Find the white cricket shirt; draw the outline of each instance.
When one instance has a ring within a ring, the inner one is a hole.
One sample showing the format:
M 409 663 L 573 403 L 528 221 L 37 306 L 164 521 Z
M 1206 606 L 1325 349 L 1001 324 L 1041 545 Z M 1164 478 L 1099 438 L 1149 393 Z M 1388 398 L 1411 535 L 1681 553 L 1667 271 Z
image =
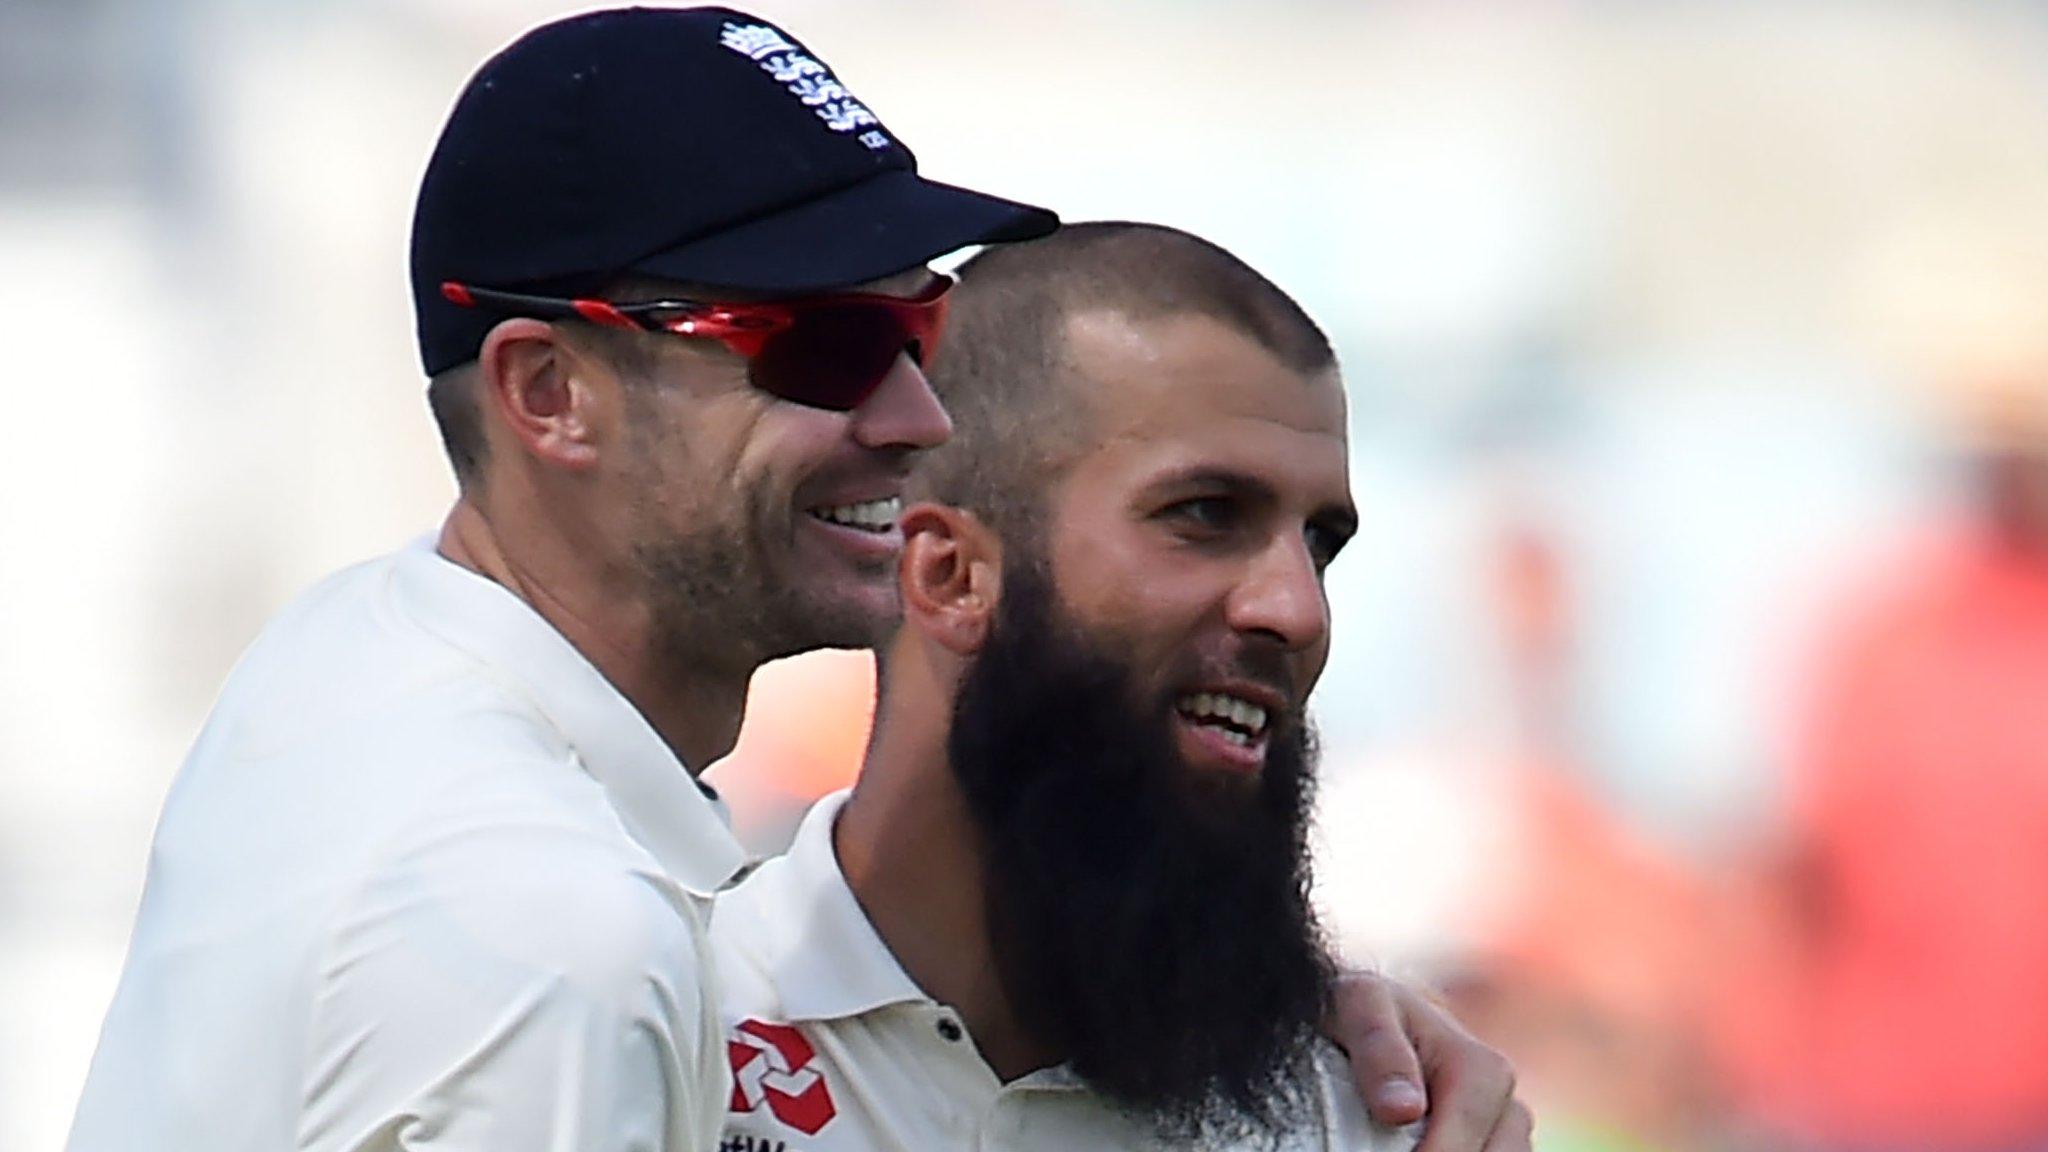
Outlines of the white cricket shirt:
M 838 865 L 830 832 L 847 793 L 821 800 L 805 818 L 788 853 L 763 865 L 715 901 L 711 926 L 733 1082 L 721 1152 L 935 1152 L 1098 1152 L 1162 1148 L 1149 1129 L 1085 1086 L 1066 1067 L 1046 1068 L 1004 1085 L 981 1058 L 955 1011 L 929 998 L 907 975 L 862 912 Z M 1372 1125 L 1334 1048 L 1318 1067 L 1319 1114 L 1287 1148 L 1351 1152 L 1407 1152 L 1417 1133 Z
M 704 900 L 736 872 L 743 855 L 717 811 L 637 710 L 551 626 L 508 590 L 441 557 L 422 540 L 395 555 L 341 572 L 306 593 L 273 621 L 239 662 L 165 801 L 128 957 L 71 1131 L 70 1152 L 391 1152 L 405 1150 L 695 1152 L 715 1145 L 728 1085 L 705 959 Z

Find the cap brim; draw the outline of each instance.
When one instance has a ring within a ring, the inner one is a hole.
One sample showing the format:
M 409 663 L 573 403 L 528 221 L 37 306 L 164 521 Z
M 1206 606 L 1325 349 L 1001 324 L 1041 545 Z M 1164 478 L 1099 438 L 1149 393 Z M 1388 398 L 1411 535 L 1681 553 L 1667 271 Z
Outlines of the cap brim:
M 632 270 L 669 279 L 762 292 L 795 293 L 836 289 L 892 275 L 969 245 L 1026 240 L 1048 234 L 1058 226 L 1058 216 L 1047 210 L 924 179 L 911 170 L 892 170 L 831 194 L 635 261 Z

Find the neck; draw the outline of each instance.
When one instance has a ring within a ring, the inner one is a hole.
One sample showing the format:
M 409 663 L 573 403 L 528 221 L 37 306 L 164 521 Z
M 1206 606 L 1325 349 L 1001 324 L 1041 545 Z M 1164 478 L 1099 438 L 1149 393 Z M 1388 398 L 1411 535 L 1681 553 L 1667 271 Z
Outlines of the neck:
M 906 973 L 933 999 L 956 1009 L 984 1059 L 1002 1080 L 1009 1081 L 1059 1061 L 1060 1056 L 1032 1037 L 1014 1010 L 998 977 L 987 917 L 982 846 L 975 821 L 946 761 L 943 715 L 910 715 L 907 709 L 891 709 L 886 697 L 858 783 L 836 823 L 833 842 L 843 873 L 865 914 Z M 896 699 L 919 693 L 890 693 Z
M 737 737 L 753 667 L 682 658 L 659 642 L 654 614 L 644 595 L 621 573 L 590 563 L 587 542 L 566 540 L 543 531 L 521 533 L 499 526 L 465 493 L 450 512 L 436 544 L 440 556 L 496 582 L 528 604 L 578 650 L 638 710 L 693 775 L 731 750 Z M 704 655 L 713 656 L 720 645 L 706 636 Z

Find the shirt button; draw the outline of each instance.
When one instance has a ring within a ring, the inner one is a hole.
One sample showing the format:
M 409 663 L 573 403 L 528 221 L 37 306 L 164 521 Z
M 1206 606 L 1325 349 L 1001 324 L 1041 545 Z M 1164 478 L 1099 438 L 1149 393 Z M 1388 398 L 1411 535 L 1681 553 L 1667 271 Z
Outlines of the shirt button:
M 949 1042 L 959 1042 L 963 1036 L 963 1031 L 960 1025 L 954 1020 L 950 1018 L 941 1018 L 936 1025 L 938 1034 L 945 1040 Z

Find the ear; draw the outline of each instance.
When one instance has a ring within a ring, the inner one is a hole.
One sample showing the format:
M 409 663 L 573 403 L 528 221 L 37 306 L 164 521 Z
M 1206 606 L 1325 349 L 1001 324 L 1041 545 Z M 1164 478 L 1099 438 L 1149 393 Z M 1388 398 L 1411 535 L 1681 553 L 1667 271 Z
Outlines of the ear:
M 575 355 L 552 325 L 536 319 L 516 318 L 500 322 L 487 335 L 478 356 L 485 401 L 511 436 L 526 452 L 556 466 L 585 471 L 598 461 L 595 412 L 597 400 L 588 375 L 589 362 Z
M 898 519 L 905 541 L 899 564 L 899 586 L 905 626 L 928 636 L 959 656 L 970 656 L 978 652 L 986 640 L 1000 599 L 1001 545 L 996 534 L 971 513 L 945 504 L 919 503 L 908 507 Z

